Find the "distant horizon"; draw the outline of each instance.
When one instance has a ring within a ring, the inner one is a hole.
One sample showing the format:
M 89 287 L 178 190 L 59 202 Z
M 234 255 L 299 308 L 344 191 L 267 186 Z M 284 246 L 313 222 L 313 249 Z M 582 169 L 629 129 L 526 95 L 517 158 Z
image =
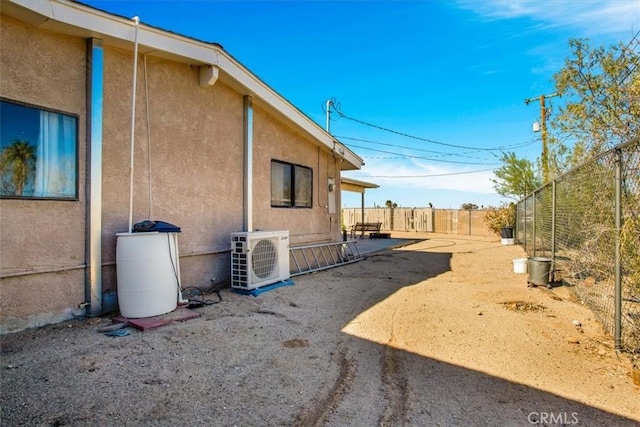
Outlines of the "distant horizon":
M 397 206 L 392 209 L 428 209 L 451 210 L 464 210 L 462 211 L 471 210 L 479 211 L 483 210 L 487 210 L 491 208 L 496 208 L 500 206 L 478 206 L 478 208 L 474 209 L 451 208 L 432 206 L 433 207 L 425 206 Z M 391 209 L 391 208 L 384 206 L 367 206 L 365 205 L 364 209 Z M 344 206 L 340 209 L 361 209 L 361 206 Z

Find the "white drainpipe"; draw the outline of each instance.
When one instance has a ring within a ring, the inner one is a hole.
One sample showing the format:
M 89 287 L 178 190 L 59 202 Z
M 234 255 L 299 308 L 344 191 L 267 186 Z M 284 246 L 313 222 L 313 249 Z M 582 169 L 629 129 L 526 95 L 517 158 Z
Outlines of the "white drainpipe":
M 245 95 L 243 105 L 243 129 L 244 151 L 244 166 L 243 211 L 243 231 L 253 231 L 253 113 L 252 96 Z

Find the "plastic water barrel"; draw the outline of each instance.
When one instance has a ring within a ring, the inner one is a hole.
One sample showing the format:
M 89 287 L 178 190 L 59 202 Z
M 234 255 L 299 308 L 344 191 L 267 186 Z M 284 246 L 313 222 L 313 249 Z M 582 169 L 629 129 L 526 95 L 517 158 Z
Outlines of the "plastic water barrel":
M 117 289 L 119 309 L 122 316 L 128 318 L 144 318 L 156 316 L 170 312 L 177 308 L 179 272 L 177 240 L 177 233 L 144 232 L 146 233 L 117 233 L 116 255 Z

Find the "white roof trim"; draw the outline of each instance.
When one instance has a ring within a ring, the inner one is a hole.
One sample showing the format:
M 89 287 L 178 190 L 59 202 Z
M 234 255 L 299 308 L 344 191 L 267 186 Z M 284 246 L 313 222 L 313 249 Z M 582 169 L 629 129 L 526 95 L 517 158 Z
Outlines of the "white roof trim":
M 342 183 L 345 183 L 350 184 L 355 186 L 359 186 L 364 188 L 368 188 L 372 189 L 379 188 L 378 184 L 368 182 L 342 176 L 340 179 Z
M 343 169 L 360 169 L 364 163 L 362 159 L 335 139 L 317 124 L 259 79 L 221 48 L 217 46 L 145 25 L 141 23 L 138 30 L 138 42 L 148 50 L 160 51 L 181 57 L 193 63 L 216 65 L 225 73 L 247 90 L 248 94 L 258 98 L 282 114 L 316 140 L 334 152 L 335 156 L 349 163 L 353 167 L 343 167 Z M 65 0 L 3 0 L 3 3 L 12 3 L 41 15 L 48 19 L 87 31 L 97 37 L 106 37 L 134 43 L 135 29 L 131 20 L 111 14 L 77 3 Z M 50 21 L 44 20 L 40 26 L 44 28 L 51 26 Z M 3 6 L 3 13 L 7 13 L 7 8 Z

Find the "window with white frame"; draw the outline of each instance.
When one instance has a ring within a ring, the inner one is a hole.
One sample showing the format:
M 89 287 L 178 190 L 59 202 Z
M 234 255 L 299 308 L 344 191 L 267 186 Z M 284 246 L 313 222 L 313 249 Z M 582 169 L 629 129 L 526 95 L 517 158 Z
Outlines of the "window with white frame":
M 313 176 L 311 168 L 281 161 L 276 160 L 272 160 L 271 165 L 271 207 L 278 207 L 312 208 L 312 190 Z
M 0 197 L 13 198 L 77 199 L 78 155 L 77 126 L 78 120 L 76 116 L 3 99 L 0 102 Z

